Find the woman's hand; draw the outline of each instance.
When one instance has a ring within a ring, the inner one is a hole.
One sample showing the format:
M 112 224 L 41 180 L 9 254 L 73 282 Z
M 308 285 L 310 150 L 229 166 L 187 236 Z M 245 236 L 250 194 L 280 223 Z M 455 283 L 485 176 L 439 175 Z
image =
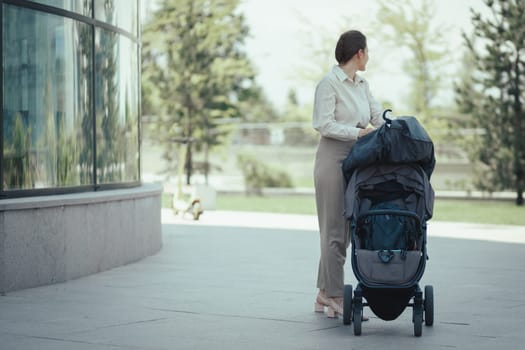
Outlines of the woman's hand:
M 369 128 L 361 129 L 358 134 L 358 138 L 360 138 L 370 133 L 371 132 L 375 131 L 376 129 L 371 127 L 367 127 Z

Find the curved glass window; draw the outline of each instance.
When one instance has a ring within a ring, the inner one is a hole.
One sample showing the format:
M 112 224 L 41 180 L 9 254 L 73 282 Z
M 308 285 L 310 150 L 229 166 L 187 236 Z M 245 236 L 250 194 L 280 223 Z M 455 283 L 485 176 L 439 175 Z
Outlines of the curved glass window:
M 120 28 L 129 32 L 137 36 L 138 28 L 138 10 L 136 1 L 122 0 L 94 0 L 95 19 L 102 21 Z
M 138 0 L 45 0 L 21 2 L 11 0 L 1 1 L 2 57 L 1 139 L 0 162 L 0 198 L 84 191 L 140 185 L 139 129 L 140 125 L 140 86 L 138 24 Z
M 3 147 L 4 189 L 27 189 L 84 185 L 92 182 L 93 157 L 92 152 L 93 133 L 92 128 L 91 78 L 92 74 L 91 53 L 92 32 L 90 26 L 73 20 L 24 8 L 7 5 L 3 6 L 3 39 L 2 43 L 3 61 Z
M 98 183 L 105 183 L 135 181 L 139 180 L 139 143 L 138 132 L 139 114 L 138 87 L 139 81 L 136 45 L 129 39 L 117 33 L 97 28 L 95 36 L 95 66 L 96 116 L 97 124 L 96 128 L 97 142 L 97 171 Z
M 90 17 L 92 12 L 91 13 L 92 7 L 92 0 L 32 0 L 35 2 L 50 6 L 51 6 L 78 13 L 82 15 Z

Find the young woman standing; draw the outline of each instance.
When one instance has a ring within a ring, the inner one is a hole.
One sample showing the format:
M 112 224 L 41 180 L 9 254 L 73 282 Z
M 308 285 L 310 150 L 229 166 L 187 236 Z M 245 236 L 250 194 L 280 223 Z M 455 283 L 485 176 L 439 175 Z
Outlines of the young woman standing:
M 340 36 L 335 49 L 335 57 L 338 63 L 322 79 L 316 86 L 313 116 L 313 126 L 321 135 L 316 155 L 314 170 L 314 177 L 317 213 L 319 223 L 321 250 L 317 284 L 319 291 L 316 299 L 315 310 L 321 312 L 328 306 L 328 317 L 336 317 L 343 312 L 344 265 L 346 258 L 346 251 L 350 243 L 349 224 L 343 215 L 345 184 L 342 169 L 342 164 L 356 140 L 374 130 L 383 123 L 381 106 L 374 98 L 370 91 L 368 82 L 357 74 L 358 71 L 365 71 L 368 60 L 368 50 L 366 38 L 360 31 L 350 30 Z

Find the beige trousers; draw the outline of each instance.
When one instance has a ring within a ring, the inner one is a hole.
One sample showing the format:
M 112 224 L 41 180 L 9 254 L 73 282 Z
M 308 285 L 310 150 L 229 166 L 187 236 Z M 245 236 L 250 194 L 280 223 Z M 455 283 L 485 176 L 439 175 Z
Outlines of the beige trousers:
M 328 297 L 342 297 L 344 285 L 344 265 L 346 258 L 346 252 L 350 242 L 349 235 L 349 224 L 343 215 L 344 207 L 344 201 L 345 183 L 342 171 L 342 162 L 347 156 L 355 141 L 341 141 L 329 138 L 321 137 L 316 156 L 314 170 L 314 179 L 317 213 L 320 232 L 320 246 L 321 250 L 318 274 L 317 287 L 324 290 Z

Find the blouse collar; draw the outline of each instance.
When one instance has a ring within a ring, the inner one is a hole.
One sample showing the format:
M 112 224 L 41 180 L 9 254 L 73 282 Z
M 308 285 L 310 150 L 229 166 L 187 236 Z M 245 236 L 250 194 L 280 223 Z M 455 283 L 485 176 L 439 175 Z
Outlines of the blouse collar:
M 356 73 L 355 81 L 354 81 L 348 77 L 346 73 L 344 72 L 342 68 L 337 65 L 334 65 L 333 70 L 332 70 L 336 77 L 342 82 L 346 80 L 347 80 L 351 83 L 356 84 L 361 83 L 365 80 L 361 77 Z

